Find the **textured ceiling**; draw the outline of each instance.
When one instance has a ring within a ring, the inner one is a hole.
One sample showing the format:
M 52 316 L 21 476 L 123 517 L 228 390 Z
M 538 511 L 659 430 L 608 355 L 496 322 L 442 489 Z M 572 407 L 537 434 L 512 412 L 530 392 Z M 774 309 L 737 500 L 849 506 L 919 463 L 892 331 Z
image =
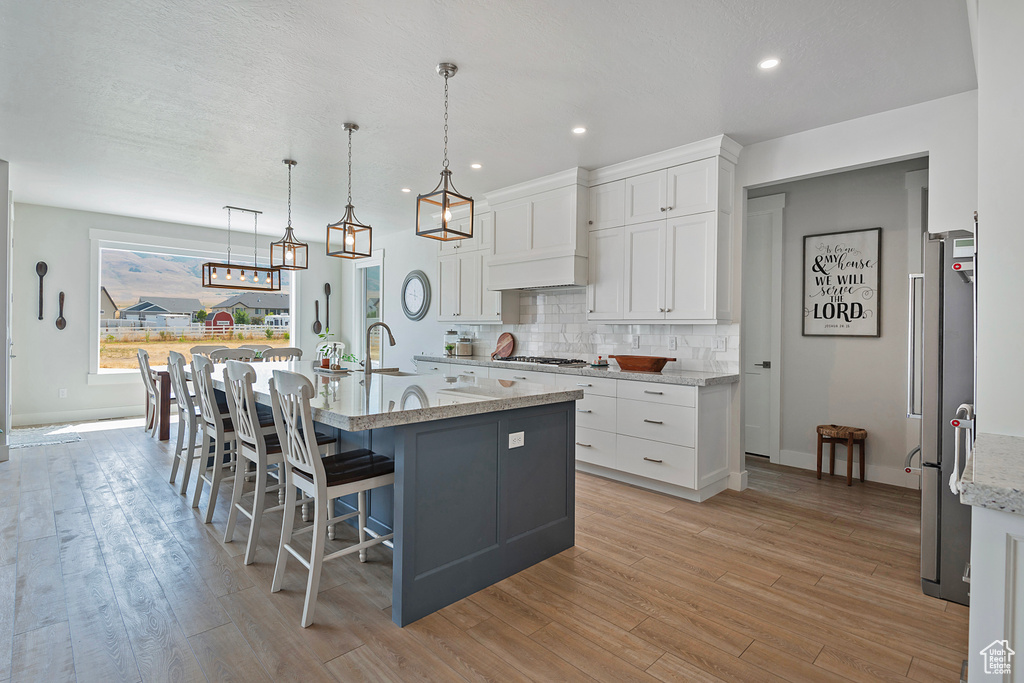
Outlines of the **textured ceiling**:
M 723 133 L 745 144 L 976 88 L 964 0 L 359 0 L 212 2 L 207 0 L 0 0 L 0 157 L 11 162 L 15 200 L 219 227 L 223 227 L 225 203 L 264 210 L 261 232 L 277 234 L 285 221 L 286 169 L 280 159 L 295 157 L 293 221 L 301 237 L 323 239 L 324 225 L 341 217 L 345 200 L 345 120 L 362 126 L 354 136 L 354 201 L 360 218 L 382 230 L 413 229 L 415 194 L 433 189 L 440 169 L 443 80 L 433 71 L 437 61 L 455 61 L 461 69 L 451 83 L 451 157 L 456 185 L 465 193 L 477 194 L 573 166 L 598 167 Z M 756 62 L 770 54 L 783 60 L 774 72 L 760 72 Z M 584 137 L 570 134 L 576 124 L 590 129 Z

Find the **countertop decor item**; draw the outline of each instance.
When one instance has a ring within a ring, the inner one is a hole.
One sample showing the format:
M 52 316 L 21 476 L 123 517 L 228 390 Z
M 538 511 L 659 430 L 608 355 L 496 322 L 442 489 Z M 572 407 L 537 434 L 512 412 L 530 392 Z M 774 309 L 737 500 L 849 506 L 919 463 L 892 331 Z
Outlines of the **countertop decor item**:
M 48 268 L 47 264 L 42 261 L 36 263 L 36 272 L 39 278 L 39 303 L 38 320 L 43 320 L 43 279 L 47 272 Z
M 284 236 L 279 240 L 271 243 L 271 266 L 285 270 L 302 270 L 308 268 L 308 244 L 300 241 L 295 237 L 291 221 L 291 168 L 297 164 L 296 160 L 286 159 L 282 162 L 288 165 L 288 218 Z
M 651 372 L 659 373 L 668 362 L 677 360 L 674 358 L 634 355 L 609 355 L 609 359 L 615 359 L 619 366 L 624 371 Z
M 512 355 L 515 345 L 515 338 L 511 333 L 505 332 L 500 335 L 497 341 L 496 349 L 491 355 L 491 359 L 497 359 L 506 358 Z
M 451 63 L 439 63 L 436 72 L 445 79 L 444 146 L 444 156 L 441 180 L 431 192 L 419 195 L 417 199 L 416 224 L 416 236 L 445 241 L 473 238 L 474 205 L 473 198 L 459 194 L 452 183 L 448 157 L 448 80 L 457 73 L 458 67 Z
M 314 301 L 315 309 L 315 319 L 312 328 L 314 334 L 320 334 L 322 330 L 322 325 L 319 319 L 319 301 L 318 299 Z
M 57 330 L 65 330 L 67 322 L 63 314 L 63 310 L 65 301 L 65 294 L 62 290 L 59 294 L 59 315 L 55 323 Z
M 344 216 L 338 222 L 327 225 L 327 255 L 343 258 L 354 259 L 366 258 L 372 255 L 372 227 L 359 221 L 355 215 L 352 200 L 352 133 L 360 129 L 356 123 L 344 123 L 343 127 L 348 133 L 348 198 Z
M 258 227 L 258 216 L 263 212 L 255 210 L 231 206 L 224 206 L 228 213 L 227 257 L 225 262 L 207 262 L 202 265 L 202 286 L 208 288 L 216 288 L 247 291 L 279 291 L 281 287 L 281 269 L 270 266 L 259 266 L 257 257 Z M 239 211 L 253 215 L 254 227 L 253 266 L 243 266 L 231 263 L 231 223 L 232 211 Z
M 409 320 L 418 321 L 425 317 L 429 309 L 431 293 L 429 282 L 425 273 L 420 270 L 414 270 L 407 275 L 402 286 L 402 309 Z

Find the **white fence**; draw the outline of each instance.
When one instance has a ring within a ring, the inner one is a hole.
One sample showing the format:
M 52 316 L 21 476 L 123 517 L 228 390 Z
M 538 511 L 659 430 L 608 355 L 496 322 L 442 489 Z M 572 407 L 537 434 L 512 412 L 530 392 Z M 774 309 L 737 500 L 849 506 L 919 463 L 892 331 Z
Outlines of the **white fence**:
M 272 332 L 274 338 L 281 339 L 288 329 L 266 325 L 207 326 L 202 323 L 192 323 L 188 326 L 160 327 L 147 325 L 139 321 L 127 320 L 105 320 L 100 320 L 100 341 L 118 341 L 124 339 L 139 339 L 148 336 L 149 341 L 188 339 L 201 339 L 205 337 L 236 337 L 240 333 L 247 339 L 251 336 L 255 339 L 265 339 L 268 330 Z

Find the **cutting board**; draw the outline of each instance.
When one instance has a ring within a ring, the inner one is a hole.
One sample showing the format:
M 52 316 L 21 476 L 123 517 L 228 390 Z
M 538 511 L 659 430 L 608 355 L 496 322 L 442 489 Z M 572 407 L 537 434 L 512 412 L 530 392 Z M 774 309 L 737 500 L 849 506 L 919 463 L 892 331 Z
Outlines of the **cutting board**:
M 513 352 L 515 344 L 515 339 L 511 333 L 505 332 L 500 335 L 497 341 L 496 349 L 491 355 L 491 359 L 499 359 L 511 356 Z

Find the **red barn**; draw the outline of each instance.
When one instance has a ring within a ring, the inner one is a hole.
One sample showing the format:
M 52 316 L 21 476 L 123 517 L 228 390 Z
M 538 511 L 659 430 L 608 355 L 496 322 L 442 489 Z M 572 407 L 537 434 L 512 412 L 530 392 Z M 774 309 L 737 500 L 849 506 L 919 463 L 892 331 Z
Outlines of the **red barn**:
M 217 330 L 226 331 L 230 331 L 233 327 L 234 323 L 233 316 L 229 313 L 225 311 L 219 311 L 206 319 L 205 324 L 208 328 L 214 328 L 210 331 L 216 332 Z

